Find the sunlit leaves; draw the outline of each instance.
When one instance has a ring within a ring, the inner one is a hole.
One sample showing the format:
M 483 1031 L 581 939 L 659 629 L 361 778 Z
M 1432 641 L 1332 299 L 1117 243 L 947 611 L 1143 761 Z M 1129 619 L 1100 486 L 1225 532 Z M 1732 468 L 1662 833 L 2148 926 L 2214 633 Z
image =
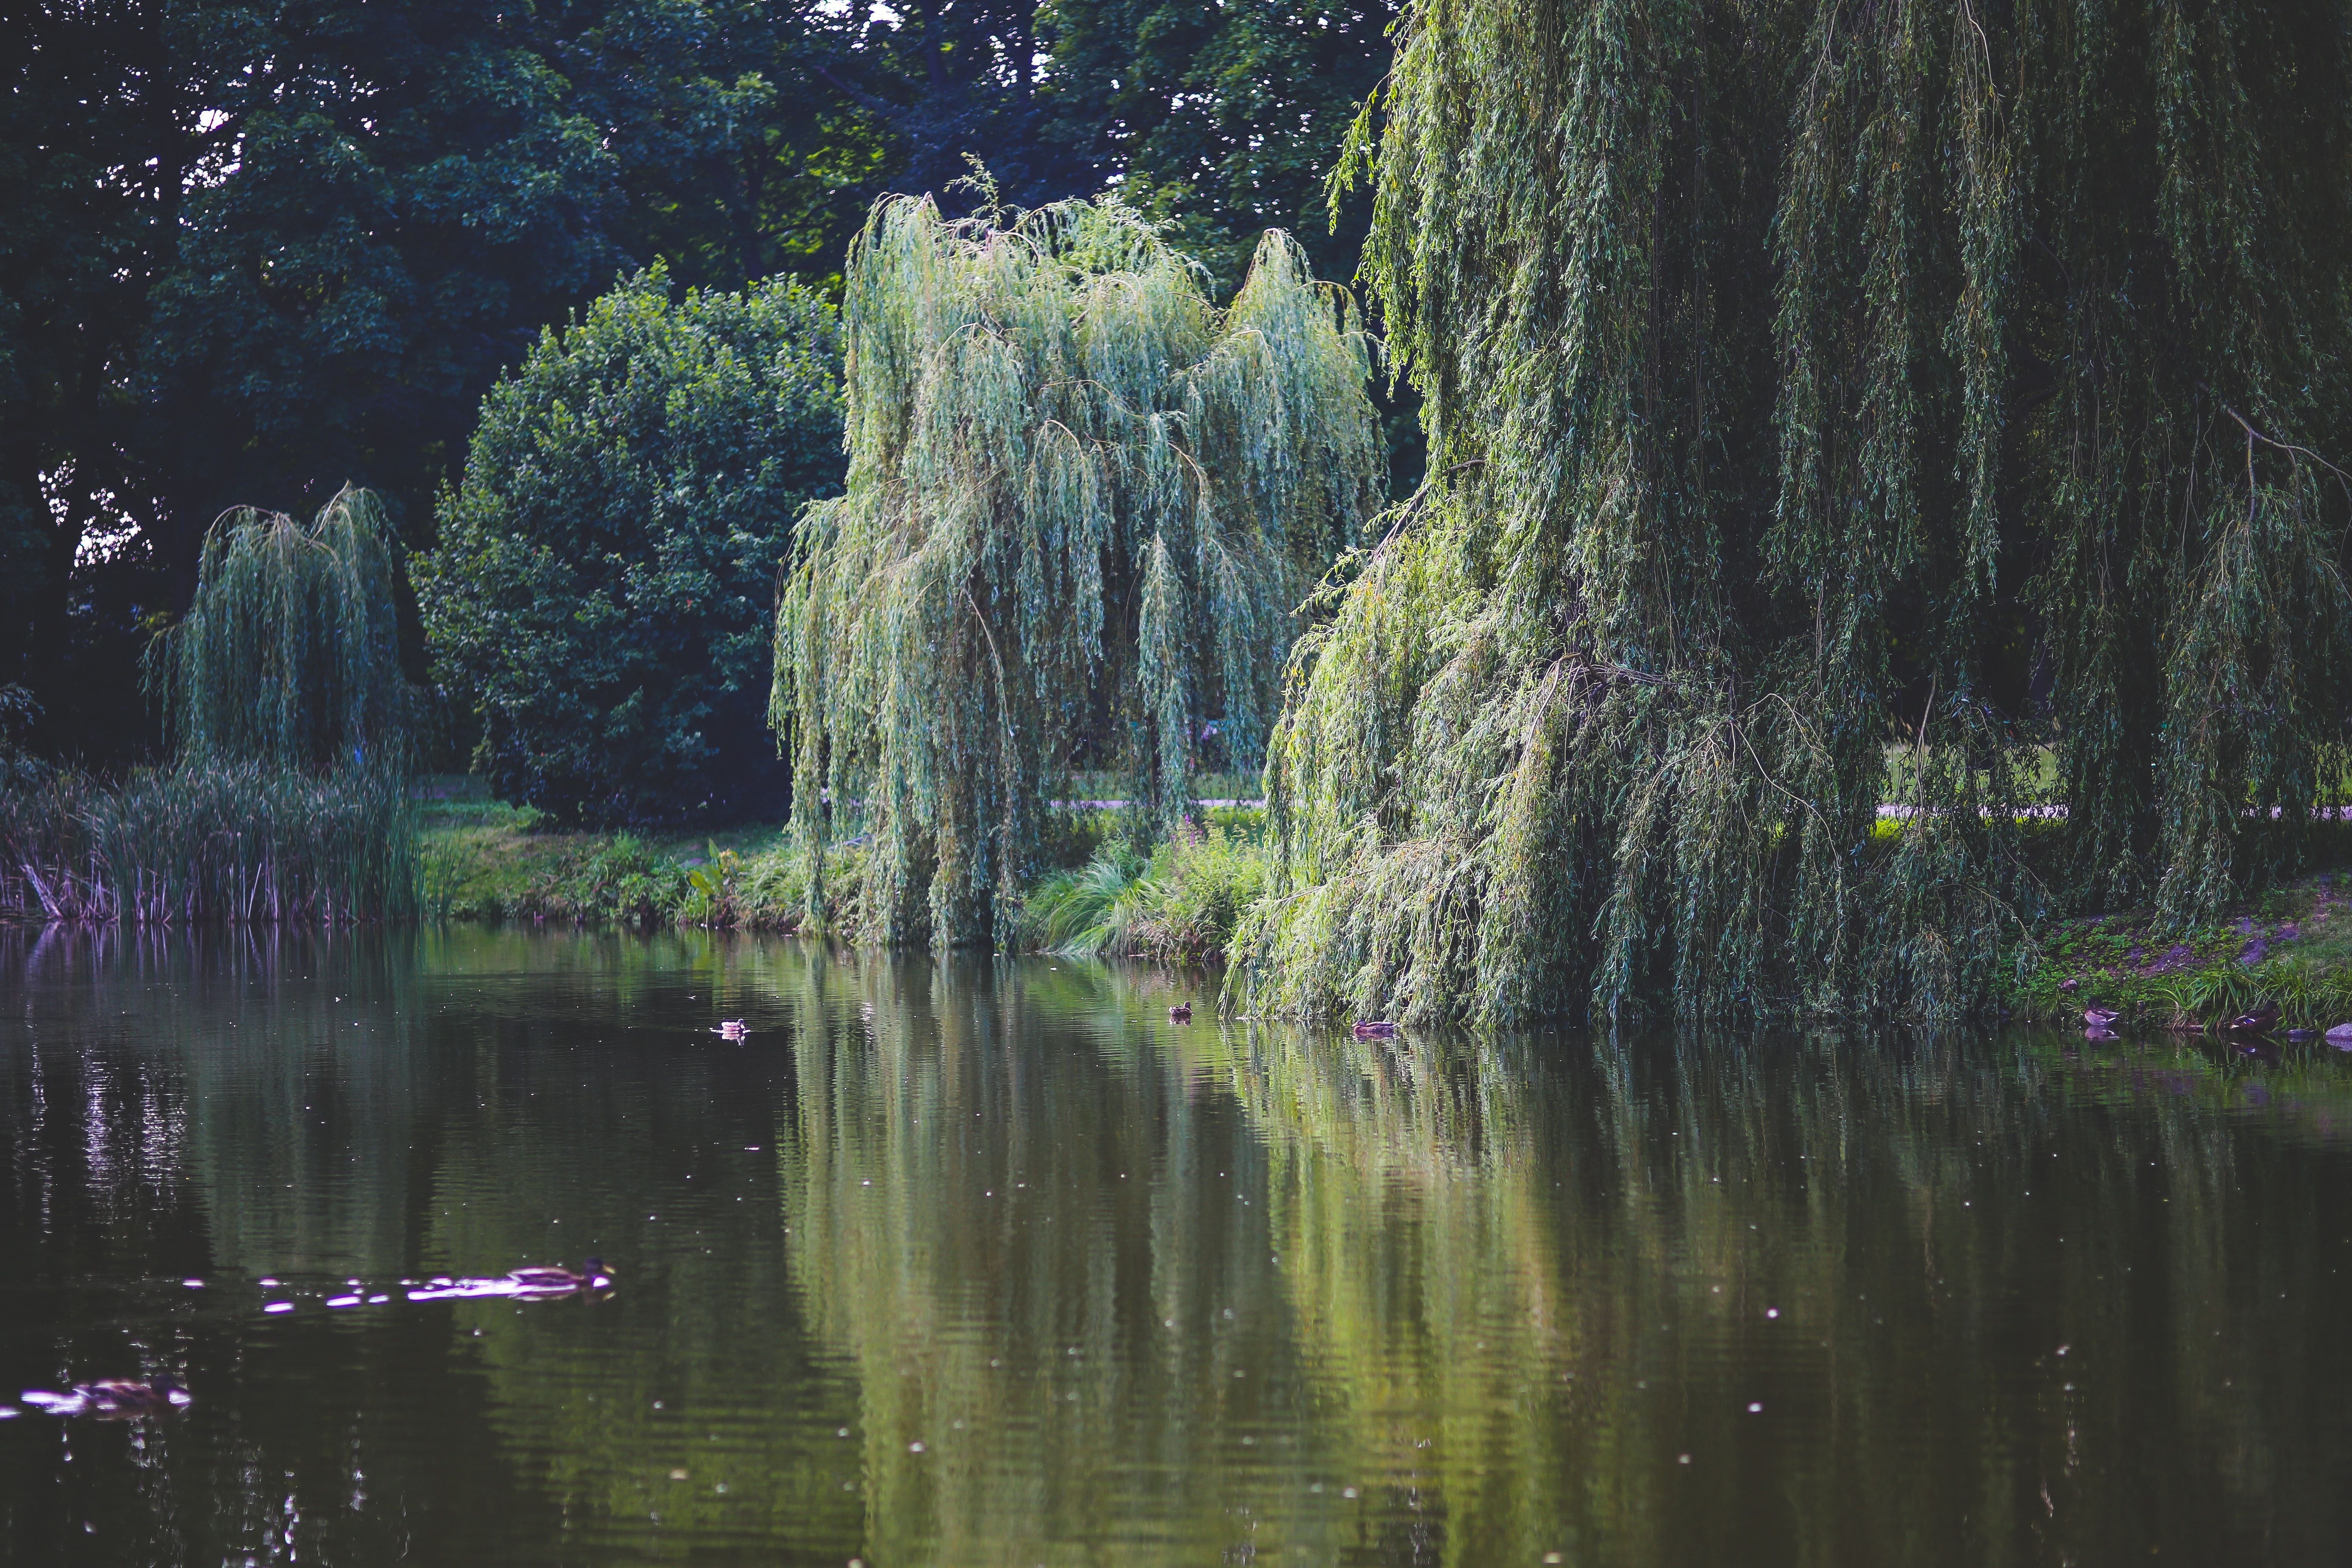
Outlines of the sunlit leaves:
M 881 937 L 946 943 L 1000 941 L 1012 896 L 1031 874 L 1047 790 L 1077 760 L 1125 769 L 1137 798 L 1165 821 L 1186 809 L 1201 725 L 1215 719 L 1229 759 L 1253 764 L 1271 717 L 1294 605 L 1375 503 L 1381 454 L 1367 390 L 1371 349 L 1345 295 L 1315 283 L 1296 244 L 1271 233 L 1229 310 L 1210 305 L 1199 272 L 1136 213 L 1108 198 L 950 223 L 928 199 L 882 203 L 853 254 L 845 304 L 850 465 L 847 495 L 809 510 L 778 615 L 772 720 L 794 750 L 796 821 L 811 841 L 856 830 L 874 834 L 864 906 Z

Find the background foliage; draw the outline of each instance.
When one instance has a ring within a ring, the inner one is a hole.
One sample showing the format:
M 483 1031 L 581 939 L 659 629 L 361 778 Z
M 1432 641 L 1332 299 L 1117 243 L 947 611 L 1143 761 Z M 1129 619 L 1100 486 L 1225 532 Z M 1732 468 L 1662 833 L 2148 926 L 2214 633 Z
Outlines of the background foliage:
M 439 548 L 418 567 L 418 590 L 443 688 L 463 719 L 479 730 L 474 762 L 501 797 L 600 825 L 784 810 L 787 773 L 763 724 L 770 670 L 770 621 L 777 577 L 802 504 L 839 489 L 838 354 L 833 309 L 798 284 L 778 279 L 739 293 L 691 290 L 673 304 L 667 273 L 656 267 L 602 297 L 569 328 L 547 332 L 522 366 L 487 398 L 461 483 L 442 498 Z
M 1318 226 L 1300 226 L 1340 100 L 1379 75 L 1385 13 L 1173 4 L 1130 9 L 1001 1 L 579 0 L 520 8 L 419 0 L 31 0 L 0 18 L 0 679 L 37 700 L 37 749 L 106 762 L 151 751 L 157 739 L 133 693 L 147 630 L 188 605 L 205 528 L 232 505 L 308 515 L 347 481 L 374 489 L 412 547 L 430 545 L 434 496 L 460 468 L 483 395 L 539 336 L 614 279 L 660 260 L 677 285 L 731 289 L 784 272 L 829 291 L 876 194 L 941 190 L 980 152 L 1010 197 L 1030 205 L 1092 191 L 1140 158 L 1160 210 L 1220 257 L 1226 288 L 1267 221 L 1301 228 L 1325 277 L 1350 275 L 1360 217 L 1326 248 Z M 1207 136 L 1143 137 L 1126 130 L 1180 121 Z M 424 669 L 412 624 L 410 673 Z
M 418 699 L 400 667 L 394 597 L 402 554 L 373 495 L 348 489 L 333 498 L 310 524 L 243 508 L 219 519 L 205 541 L 195 596 L 185 617 L 155 639 L 147 657 L 180 757 L 194 763 L 249 763 L 280 771 L 318 774 L 384 768 L 399 773 L 413 759 Z

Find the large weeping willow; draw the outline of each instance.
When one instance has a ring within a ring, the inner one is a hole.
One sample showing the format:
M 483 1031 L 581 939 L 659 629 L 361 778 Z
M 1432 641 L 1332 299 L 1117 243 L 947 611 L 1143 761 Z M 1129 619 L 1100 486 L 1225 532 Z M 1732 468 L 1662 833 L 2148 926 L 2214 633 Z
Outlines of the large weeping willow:
M 400 665 L 397 626 L 398 541 L 372 493 L 346 487 L 308 525 L 288 515 L 243 507 L 222 516 L 205 537 L 195 595 L 185 616 L 150 648 L 149 669 L 163 698 L 167 722 L 181 757 L 189 763 L 251 763 L 315 773 L 404 765 L 414 710 L 414 691 Z
M 1184 809 L 1202 730 L 1214 721 L 1228 757 L 1255 766 L 1274 712 L 1296 605 L 1376 503 L 1380 453 L 1368 387 L 1370 347 L 1344 293 L 1314 281 L 1295 242 L 1269 232 L 1231 306 L 1219 310 L 1202 293 L 1202 274 L 1133 212 L 1109 199 L 947 222 L 928 199 L 882 202 L 851 253 L 845 310 L 847 493 L 805 511 L 779 605 L 772 721 L 794 750 L 796 828 L 814 845 L 853 824 L 872 837 L 862 900 L 874 936 L 948 945 L 999 940 L 1009 898 L 1032 874 L 1047 790 L 1077 763 L 1125 773 L 1133 796 L 1163 820 Z
M 1509 1020 L 1655 1005 L 1696 1012 L 1964 1009 L 1987 998 L 2004 941 L 2055 908 L 2147 900 L 2196 917 L 2305 853 L 2314 808 L 2342 778 L 2352 639 L 2346 568 L 2352 283 L 2352 7 L 2338 0 L 1416 0 L 1403 21 L 1379 141 L 1359 140 L 1352 170 L 1373 169 L 1379 213 L 1365 268 L 1400 364 L 1425 398 L 1433 479 L 1299 649 L 1267 769 L 1284 853 L 1276 889 L 1237 938 L 1235 984 L 1257 1006 Z

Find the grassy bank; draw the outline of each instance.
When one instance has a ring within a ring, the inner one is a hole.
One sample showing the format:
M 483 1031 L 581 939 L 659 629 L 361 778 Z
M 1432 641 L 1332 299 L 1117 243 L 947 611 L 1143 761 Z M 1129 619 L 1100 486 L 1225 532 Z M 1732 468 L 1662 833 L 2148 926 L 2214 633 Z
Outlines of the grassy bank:
M 443 779 L 429 785 L 422 806 L 424 899 L 427 913 L 443 918 L 656 925 L 678 923 L 779 931 L 814 930 L 855 939 L 864 924 L 857 899 L 863 850 L 854 846 L 828 852 L 822 919 L 807 916 L 807 858 L 792 847 L 781 824 L 740 825 L 719 833 L 593 834 L 554 830 L 537 813 L 488 800 L 476 781 Z M 1202 962 L 1221 953 L 1239 910 L 1265 884 L 1264 814 L 1253 807 L 1211 807 L 1202 827 L 1145 856 L 1124 843 L 1121 813 L 1100 808 L 1066 812 L 1049 838 L 1066 865 L 1047 875 L 1031 893 L 1020 924 L 1026 946 L 1042 951 Z
M 790 849 L 781 824 L 743 825 L 719 833 L 610 835 L 551 831 L 534 813 L 489 801 L 473 780 L 440 780 L 423 807 L 425 903 L 428 913 L 447 918 L 702 925 L 860 937 L 858 848 L 835 849 L 828 858 L 824 917 L 813 923 L 805 916 L 806 859 Z M 2281 1007 L 2281 1026 L 2322 1029 L 2352 1018 L 2352 868 L 2336 868 L 2264 895 L 2210 927 L 2167 929 L 2144 911 L 2058 921 L 2014 956 L 2017 979 L 2004 1000 L 2019 1017 L 2063 1022 L 2094 1004 L 2119 1009 L 2126 1027 L 2214 1026 L 2270 1002 Z M 1029 891 L 1018 926 L 1024 950 L 1198 963 L 1221 958 L 1240 913 L 1267 885 L 1268 852 L 1263 811 L 1217 806 L 1199 828 L 1142 854 L 1124 840 L 1118 811 L 1071 812 L 1058 837 L 1064 863 Z
M 2077 1018 L 2090 1005 L 2113 1008 L 2120 1014 L 2119 1026 L 2217 1029 L 2237 1017 L 2275 1005 L 2281 1029 L 2322 1030 L 2352 1020 L 2352 870 L 2336 868 L 2264 894 L 2213 926 L 2169 930 L 2145 914 L 2115 914 L 2061 922 L 2045 934 L 2029 962 L 2011 1005 L 2022 1016 L 2053 1021 Z

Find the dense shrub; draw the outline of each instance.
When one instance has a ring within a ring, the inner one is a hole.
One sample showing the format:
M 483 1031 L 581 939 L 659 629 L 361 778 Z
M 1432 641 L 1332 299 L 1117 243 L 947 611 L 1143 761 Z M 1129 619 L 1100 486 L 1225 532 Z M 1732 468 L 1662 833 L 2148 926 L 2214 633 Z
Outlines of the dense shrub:
M 1242 913 L 1265 889 L 1269 852 L 1251 837 L 1217 826 L 1202 828 L 1187 823 L 1146 858 L 1122 840 L 1107 843 L 1081 868 L 1050 873 L 1029 893 L 1019 930 L 1024 946 L 1070 956 L 1135 956 L 1201 963 L 1222 957 Z
M 831 308 L 796 285 L 776 280 L 735 293 L 691 291 L 676 302 L 658 267 L 616 286 L 568 328 L 545 333 L 524 364 L 487 397 L 461 484 L 442 497 L 438 546 L 416 569 L 419 597 L 445 692 L 479 728 L 476 762 L 499 796 L 574 821 L 614 825 L 782 810 L 788 783 L 764 723 L 775 579 L 803 502 L 836 492 L 843 466 L 835 332 Z

